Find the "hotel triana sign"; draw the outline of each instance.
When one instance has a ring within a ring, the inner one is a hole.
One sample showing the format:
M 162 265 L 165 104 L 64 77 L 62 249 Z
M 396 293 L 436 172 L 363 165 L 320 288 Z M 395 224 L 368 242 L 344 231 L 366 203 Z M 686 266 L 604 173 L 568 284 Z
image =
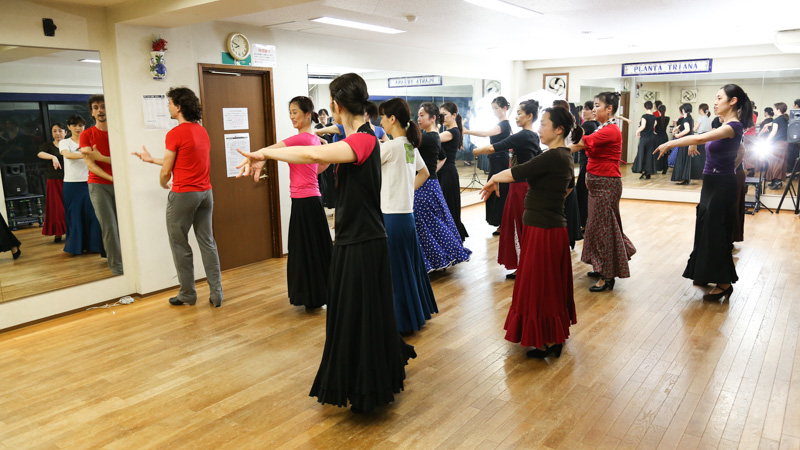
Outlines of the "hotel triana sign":
M 704 73 L 712 72 L 712 59 L 698 59 L 694 60 L 684 60 L 653 62 L 622 64 L 622 76 L 641 76 L 652 75 L 675 74 Z

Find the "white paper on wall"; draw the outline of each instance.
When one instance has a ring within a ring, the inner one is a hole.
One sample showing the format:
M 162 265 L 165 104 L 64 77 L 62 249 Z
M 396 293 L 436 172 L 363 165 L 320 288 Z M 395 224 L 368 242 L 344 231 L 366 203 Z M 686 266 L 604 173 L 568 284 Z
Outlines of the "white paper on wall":
M 150 130 L 171 129 L 178 125 L 178 121 L 170 118 L 170 114 L 168 108 L 168 100 L 166 95 L 162 94 L 152 94 L 148 95 L 142 95 L 142 103 L 145 129 Z
M 252 60 L 251 65 L 258 67 L 276 67 L 277 62 L 276 51 L 276 46 L 271 45 L 252 44 L 251 54 Z
M 223 108 L 223 127 L 224 131 L 237 130 L 245 130 L 249 129 L 248 116 L 248 112 L 247 108 Z
M 226 157 L 227 177 L 234 177 L 239 173 L 239 169 L 235 167 L 244 159 L 241 154 L 238 153 L 237 148 L 246 153 L 250 153 L 250 137 L 249 133 L 224 134 Z

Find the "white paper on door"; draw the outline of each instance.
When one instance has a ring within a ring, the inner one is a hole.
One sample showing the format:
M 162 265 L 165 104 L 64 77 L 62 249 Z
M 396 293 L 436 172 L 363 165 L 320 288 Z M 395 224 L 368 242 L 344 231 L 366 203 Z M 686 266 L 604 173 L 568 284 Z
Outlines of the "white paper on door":
M 223 108 L 223 121 L 224 131 L 237 130 L 245 130 L 249 129 L 248 118 L 248 108 Z
M 249 133 L 224 134 L 226 157 L 227 177 L 234 177 L 239 173 L 239 169 L 236 169 L 236 166 L 241 163 L 244 158 L 241 154 L 238 153 L 237 148 L 246 153 L 250 153 L 250 137 Z

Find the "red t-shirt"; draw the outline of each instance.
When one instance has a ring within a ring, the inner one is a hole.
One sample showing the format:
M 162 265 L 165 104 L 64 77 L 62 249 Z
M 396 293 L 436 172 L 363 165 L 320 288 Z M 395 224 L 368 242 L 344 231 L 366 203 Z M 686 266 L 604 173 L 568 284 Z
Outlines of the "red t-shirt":
M 658 118 L 659 117 L 661 116 L 659 111 L 655 111 L 654 110 L 653 115 Z
M 110 149 L 108 136 L 108 132 L 99 130 L 95 125 L 82 132 L 79 139 L 81 148 L 86 147 L 96 147 L 98 152 L 104 156 L 110 156 Z M 88 178 L 88 183 L 105 184 L 113 184 L 113 182 L 104 179 L 95 174 L 90 171 Z M 95 161 L 96 164 L 107 173 L 113 176 L 111 165 L 107 163 Z
M 757 123 L 757 116 L 754 112 L 753 117 L 753 122 L 754 126 L 751 127 L 747 129 L 744 133 L 744 135 L 751 136 L 756 135 L 756 131 L 755 124 Z
M 172 191 L 178 193 L 204 191 L 211 189 L 210 176 L 210 142 L 206 129 L 197 123 L 186 122 L 180 124 L 168 132 L 166 138 L 166 149 L 177 153 L 172 170 Z
M 583 138 L 585 145 L 585 152 L 588 158 L 587 168 L 587 172 L 593 175 L 607 177 L 621 177 L 621 173 L 619 168 L 621 156 L 622 138 L 619 127 L 615 124 L 610 124 L 600 129 L 594 133 Z

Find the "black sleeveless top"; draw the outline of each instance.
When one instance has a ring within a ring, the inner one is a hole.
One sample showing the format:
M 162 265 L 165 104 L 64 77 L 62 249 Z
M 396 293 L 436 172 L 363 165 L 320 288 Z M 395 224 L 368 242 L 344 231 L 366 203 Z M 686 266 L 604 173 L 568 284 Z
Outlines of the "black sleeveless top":
M 452 139 L 446 142 L 441 142 L 441 146 L 446 156 L 445 166 L 451 166 L 455 167 L 456 161 L 456 157 L 458 149 L 458 144 L 461 137 L 460 130 L 456 127 L 446 130 L 451 133 Z
M 423 130 L 421 143 L 418 149 L 430 174 L 429 179 L 437 179 L 437 165 L 439 160 L 446 158 L 438 132 L 424 132 Z
M 380 144 L 369 124 L 365 123 L 353 134 L 344 139 L 353 149 L 358 156 L 370 152 L 361 164 L 355 163 L 341 163 L 337 165 L 336 173 L 337 181 L 337 208 L 335 220 L 335 246 L 348 245 L 386 237 L 382 213 L 380 205 L 381 175 Z M 370 135 L 373 139 L 367 140 L 362 138 L 364 133 Z
M 650 114 L 645 114 L 641 117 L 645 120 L 645 127 L 640 136 L 644 137 L 648 135 L 654 135 L 656 134 L 654 129 L 657 119 L 654 115 Z

